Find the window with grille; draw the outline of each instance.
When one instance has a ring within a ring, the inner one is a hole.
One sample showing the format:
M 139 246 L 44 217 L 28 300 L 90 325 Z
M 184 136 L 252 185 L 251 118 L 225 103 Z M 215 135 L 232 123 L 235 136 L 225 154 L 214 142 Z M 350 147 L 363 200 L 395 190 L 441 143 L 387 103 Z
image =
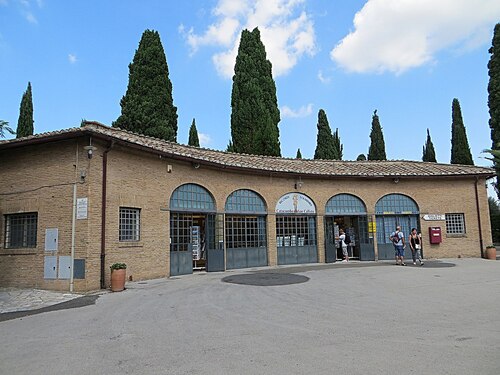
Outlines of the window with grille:
M 447 234 L 465 234 L 465 221 L 464 214 L 462 213 L 454 213 L 450 214 L 446 214 L 445 216 L 446 222 L 446 230 Z
M 215 211 L 215 205 L 214 200 L 210 193 L 204 187 L 194 184 L 186 184 L 177 188 L 172 194 L 170 201 L 170 209 L 176 211 L 210 212 Z
M 258 194 L 253 191 L 245 189 L 241 189 L 234 192 L 227 197 L 225 208 L 226 212 L 233 213 L 266 213 L 266 206 L 262 198 Z
M 277 245 L 278 247 L 297 246 L 303 246 L 316 245 L 316 222 L 315 217 L 307 216 L 276 216 L 276 231 Z
M 377 215 L 384 214 L 419 214 L 419 210 L 417 205 L 410 197 L 400 194 L 388 194 L 380 199 L 375 206 L 375 212 Z
M 5 248 L 34 248 L 37 244 L 37 213 L 24 213 L 22 214 L 13 214 L 5 215 Z
M 366 208 L 364 203 L 357 197 L 353 195 L 347 194 L 338 194 L 329 200 L 326 205 L 326 214 L 345 214 L 349 215 L 362 214 L 366 214 Z
M 136 208 L 125 208 L 121 207 L 119 215 L 119 241 L 139 241 L 140 237 L 140 209 Z
M 247 248 L 266 247 L 266 234 L 265 217 L 261 216 L 248 216 L 226 215 L 226 242 L 228 248 Z

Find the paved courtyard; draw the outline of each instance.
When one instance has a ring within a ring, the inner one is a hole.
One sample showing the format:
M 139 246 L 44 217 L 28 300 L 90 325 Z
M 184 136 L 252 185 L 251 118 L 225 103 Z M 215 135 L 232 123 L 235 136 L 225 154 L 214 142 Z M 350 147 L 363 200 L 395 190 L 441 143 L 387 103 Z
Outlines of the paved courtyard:
M 411 266 L 403 267 L 381 262 L 274 268 L 206 274 L 202 273 L 161 280 L 128 283 L 125 292 L 102 294 L 87 306 L 50 311 L 0 321 L 0 374 L 458 374 L 500 374 L 500 262 L 477 259 L 450 259 L 426 262 L 425 267 Z

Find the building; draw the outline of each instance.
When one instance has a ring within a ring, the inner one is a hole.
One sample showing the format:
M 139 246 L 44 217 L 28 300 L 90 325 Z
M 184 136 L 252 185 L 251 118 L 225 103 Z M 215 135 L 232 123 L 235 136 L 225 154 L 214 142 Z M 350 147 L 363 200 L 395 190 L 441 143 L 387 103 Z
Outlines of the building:
M 418 228 L 424 237 L 423 252 L 426 257 L 479 257 L 492 239 L 485 181 L 495 175 L 491 168 L 406 161 L 336 161 L 291 159 L 228 153 L 176 144 L 132 133 L 93 122 L 87 122 L 81 127 L 0 142 L 0 285 L 61 290 L 87 291 L 107 287 L 110 279 L 110 265 L 115 262 L 126 262 L 128 276 L 134 280 L 157 278 L 190 273 L 197 269 L 211 271 L 286 264 L 335 262 L 338 258 L 335 236 L 343 227 L 354 241 L 350 249 L 352 257 L 362 260 L 393 259 L 394 253 L 388 237 L 398 223 L 407 237 L 412 226 Z

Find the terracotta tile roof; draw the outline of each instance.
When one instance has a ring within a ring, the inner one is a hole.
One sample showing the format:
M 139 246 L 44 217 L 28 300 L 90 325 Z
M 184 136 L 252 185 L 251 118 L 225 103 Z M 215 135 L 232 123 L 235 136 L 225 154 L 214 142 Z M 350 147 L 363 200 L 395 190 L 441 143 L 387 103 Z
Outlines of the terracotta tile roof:
M 492 177 L 495 173 L 492 168 L 484 167 L 399 160 L 377 161 L 343 161 L 298 159 L 231 153 L 214 150 L 183 145 L 106 126 L 97 122 L 86 122 L 86 124 L 82 127 L 38 134 L 31 136 L 17 139 L 0 141 L 0 150 L 8 145 L 11 146 L 48 141 L 52 139 L 67 138 L 85 134 L 90 134 L 113 140 L 121 144 L 142 148 L 148 151 L 155 152 L 174 158 L 182 159 L 201 164 L 207 164 L 221 168 L 246 170 L 255 173 L 277 173 L 292 174 L 304 176 L 343 177 L 396 177 L 475 176 Z

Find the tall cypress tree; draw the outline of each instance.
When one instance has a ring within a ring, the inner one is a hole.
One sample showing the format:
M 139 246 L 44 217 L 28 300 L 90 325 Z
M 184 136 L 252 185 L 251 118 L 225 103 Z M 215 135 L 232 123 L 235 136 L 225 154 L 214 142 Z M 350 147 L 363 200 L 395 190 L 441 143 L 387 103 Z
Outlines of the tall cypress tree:
M 427 127 L 427 138 L 426 143 L 423 147 L 423 152 L 422 161 L 427 162 L 436 162 L 435 150 L 431 139 L 429 130 Z
M 451 164 L 455 164 L 474 165 L 469 145 L 466 134 L 466 130 L 463 121 L 461 111 L 460 104 L 457 98 L 454 98 L 452 102 L 452 126 L 451 149 Z
M 197 129 L 195 124 L 195 120 L 194 117 L 190 128 L 189 135 L 188 145 L 198 147 L 200 147 L 199 139 Z
M 297 159 L 302 159 L 302 155 L 300 149 L 301 148 L 298 148 L 296 156 Z
M 342 160 L 343 154 L 343 146 L 340 140 L 338 127 L 333 135 L 333 137 L 334 145 L 337 152 L 337 160 Z
M 17 138 L 29 136 L 34 134 L 33 106 L 32 99 L 32 91 L 31 84 L 29 81 L 27 89 L 23 95 L 20 106 L 20 112 L 17 127 Z
M 231 102 L 232 111 L 231 116 L 231 141 L 229 147 L 233 152 L 276 156 L 281 156 L 278 124 L 280 120 L 280 113 L 278 108 L 275 83 L 272 76 L 272 65 L 266 57 L 265 47 L 261 41 L 259 29 L 255 28 L 252 32 L 246 30 L 242 31 L 238 53 L 236 60 L 232 91 Z
M 368 160 L 387 160 L 385 148 L 385 144 L 381 124 L 380 126 L 379 118 L 377 114 L 377 110 L 375 110 L 372 119 L 372 126 L 370 136 L 371 142 L 368 153 Z
M 146 30 L 143 34 L 138 48 L 135 53 L 133 61 L 129 66 L 129 81 L 127 91 L 120 103 L 122 109 L 121 114 L 113 124 L 113 126 L 150 136 L 176 142 L 178 128 L 177 123 L 177 107 L 173 106 L 172 89 L 172 84 L 169 78 L 169 72 L 163 47 L 158 31 Z
M 314 156 L 314 159 L 320 159 L 331 160 L 338 159 L 338 150 L 337 150 L 334 142 L 334 138 L 331 131 L 325 111 L 321 108 L 318 113 L 318 120 L 317 127 L 318 131 L 317 136 L 317 144 Z
M 500 151 L 500 23 L 497 23 L 494 29 L 492 44 L 492 47 L 488 50 L 491 55 L 488 64 L 489 83 L 488 86 L 488 102 L 490 118 L 489 120 L 489 124 L 491 131 L 492 149 L 495 150 Z M 500 163 L 494 161 L 494 166 L 496 170 L 497 176 L 500 176 Z M 499 177 L 497 177 L 496 187 L 498 198 L 500 198 L 500 190 Z

